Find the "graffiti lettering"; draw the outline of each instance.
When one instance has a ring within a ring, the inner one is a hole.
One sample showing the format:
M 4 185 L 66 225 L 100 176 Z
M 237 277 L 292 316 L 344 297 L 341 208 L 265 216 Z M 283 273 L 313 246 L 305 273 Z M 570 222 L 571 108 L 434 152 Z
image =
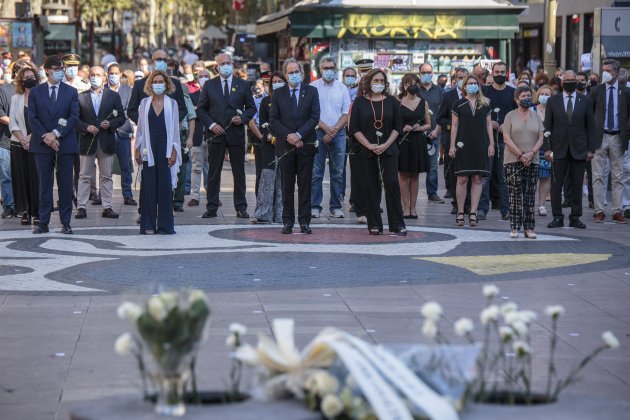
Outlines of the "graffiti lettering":
M 465 17 L 442 15 L 438 16 L 400 15 L 384 15 L 350 14 L 342 19 L 341 29 L 338 34 L 338 38 L 349 36 L 372 38 L 388 37 L 386 38 L 433 39 L 447 38 L 456 39 L 460 37 L 459 31 L 465 27 Z

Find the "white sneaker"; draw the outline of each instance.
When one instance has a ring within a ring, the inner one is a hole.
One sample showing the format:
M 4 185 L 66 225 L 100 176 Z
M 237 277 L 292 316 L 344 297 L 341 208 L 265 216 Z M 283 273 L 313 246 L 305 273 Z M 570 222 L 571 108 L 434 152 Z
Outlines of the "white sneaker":
M 342 210 L 340 209 L 335 209 L 330 212 L 330 217 L 335 218 L 344 218 L 344 214 Z
M 545 206 L 540 206 L 538 210 L 538 214 L 541 216 L 547 216 L 547 212 Z
M 321 214 L 321 211 L 319 209 L 313 208 L 311 211 L 311 217 L 314 218 L 319 218 Z
M 359 216 L 357 219 L 358 224 L 367 224 L 367 217 L 365 216 Z

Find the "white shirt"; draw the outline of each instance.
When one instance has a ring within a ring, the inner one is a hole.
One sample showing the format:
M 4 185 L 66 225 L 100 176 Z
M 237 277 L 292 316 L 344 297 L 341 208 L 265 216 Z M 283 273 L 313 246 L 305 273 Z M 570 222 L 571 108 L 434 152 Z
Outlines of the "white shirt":
M 219 76 L 221 89 L 222 95 L 224 95 L 225 82 L 227 79 L 228 89 L 228 96 L 231 92 L 232 83 L 233 79 L 233 75 L 231 75 L 226 79 L 221 76 Z M 216 124 L 216 123 L 212 123 L 209 127 L 211 130 Z
M 605 94 L 606 106 L 604 114 L 604 129 L 608 130 L 613 131 L 619 130 L 618 117 L 618 112 L 619 108 L 618 105 L 619 89 L 618 80 L 612 85 L 605 83 L 606 90 Z M 610 92 L 611 88 L 614 88 L 613 93 L 613 104 L 612 104 L 614 112 L 614 127 L 608 127 L 608 108 L 610 105 L 609 100 Z
M 186 53 L 184 55 L 183 60 L 185 64 L 193 65 L 196 61 L 199 61 L 199 56 L 196 54 L 192 52 L 186 51 Z
M 101 91 L 97 93 L 93 90 L 90 91 L 90 94 L 94 110 L 96 115 L 98 116 L 101 103 L 103 95 L 103 91 L 101 88 Z
M 334 126 L 344 114 L 347 115 L 351 104 L 350 97 L 347 87 L 338 80 L 333 80 L 332 83 L 326 83 L 322 78 L 311 83 L 311 86 L 317 88 L 319 97 L 320 107 L 320 120 L 330 126 Z
M 567 109 L 568 99 L 570 97 L 572 98 L 573 110 L 575 109 L 576 99 L 576 93 L 574 92 L 570 94 L 565 91 L 563 91 L 563 96 L 565 112 L 566 112 Z
M 50 98 L 52 94 L 52 90 L 51 87 L 54 86 L 55 86 L 55 92 L 56 98 L 58 98 L 59 92 L 60 82 L 57 82 L 59 83 L 53 85 L 49 81 L 47 82 L 48 86 L 48 92 Z

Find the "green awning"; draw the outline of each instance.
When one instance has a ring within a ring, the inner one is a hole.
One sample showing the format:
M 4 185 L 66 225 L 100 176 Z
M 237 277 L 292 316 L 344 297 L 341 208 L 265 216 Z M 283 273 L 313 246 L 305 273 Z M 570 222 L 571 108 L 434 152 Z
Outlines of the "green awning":
M 76 39 L 76 26 L 72 24 L 49 24 L 48 31 L 44 38 L 46 40 L 68 40 L 72 41 Z

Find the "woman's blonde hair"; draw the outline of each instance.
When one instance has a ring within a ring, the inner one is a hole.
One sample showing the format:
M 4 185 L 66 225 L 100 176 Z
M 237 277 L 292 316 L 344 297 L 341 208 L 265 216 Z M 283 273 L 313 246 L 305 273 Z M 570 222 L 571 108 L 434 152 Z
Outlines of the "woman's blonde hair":
M 483 93 L 481 87 L 481 83 L 477 77 L 471 74 L 464 79 L 462 88 L 462 92 L 465 97 L 467 97 L 468 93 L 466 89 L 467 82 L 471 79 L 474 79 L 477 83 L 479 87 L 478 91 L 475 96 L 477 100 L 477 108 L 481 108 L 483 106 L 490 106 L 490 101 Z
M 135 75 L 133 71 L 128 69 L 122 72 L 127 78 L 127 85 L 132 88 L 134 88 L 133 87 L 135 80 Z
M 541 91 L 545 89 L 549 91 L 551 97 L 553 94 L 553 90 L 549 85 L 545 84 L 545 85 L 540 86 L 533 96 L 533 102 L 538 103 L 538 98 L 540 94 Z
M 25 89 L 23 85 L 24 76 L 25 72 L 30 71 L 34 74 L 36 82 L 38 79 L 38 74 L 37 70 L 33 67 L 29 65 L 24 65 L 18 72 L 14 81 L 15 89 L 16 94 L 25 94 Z
M 164 94 L 167 95 L 175 92 L 175 86 L 173 82 L 166 72 L 160 70 L 156 70 L 151 73 L 147 78 L 144 88 L 144 93 L 149 96 L 153 95 L 152 87 L 153 81 L 156 76 L 162 76 L 165 81 L 165 90 Z

